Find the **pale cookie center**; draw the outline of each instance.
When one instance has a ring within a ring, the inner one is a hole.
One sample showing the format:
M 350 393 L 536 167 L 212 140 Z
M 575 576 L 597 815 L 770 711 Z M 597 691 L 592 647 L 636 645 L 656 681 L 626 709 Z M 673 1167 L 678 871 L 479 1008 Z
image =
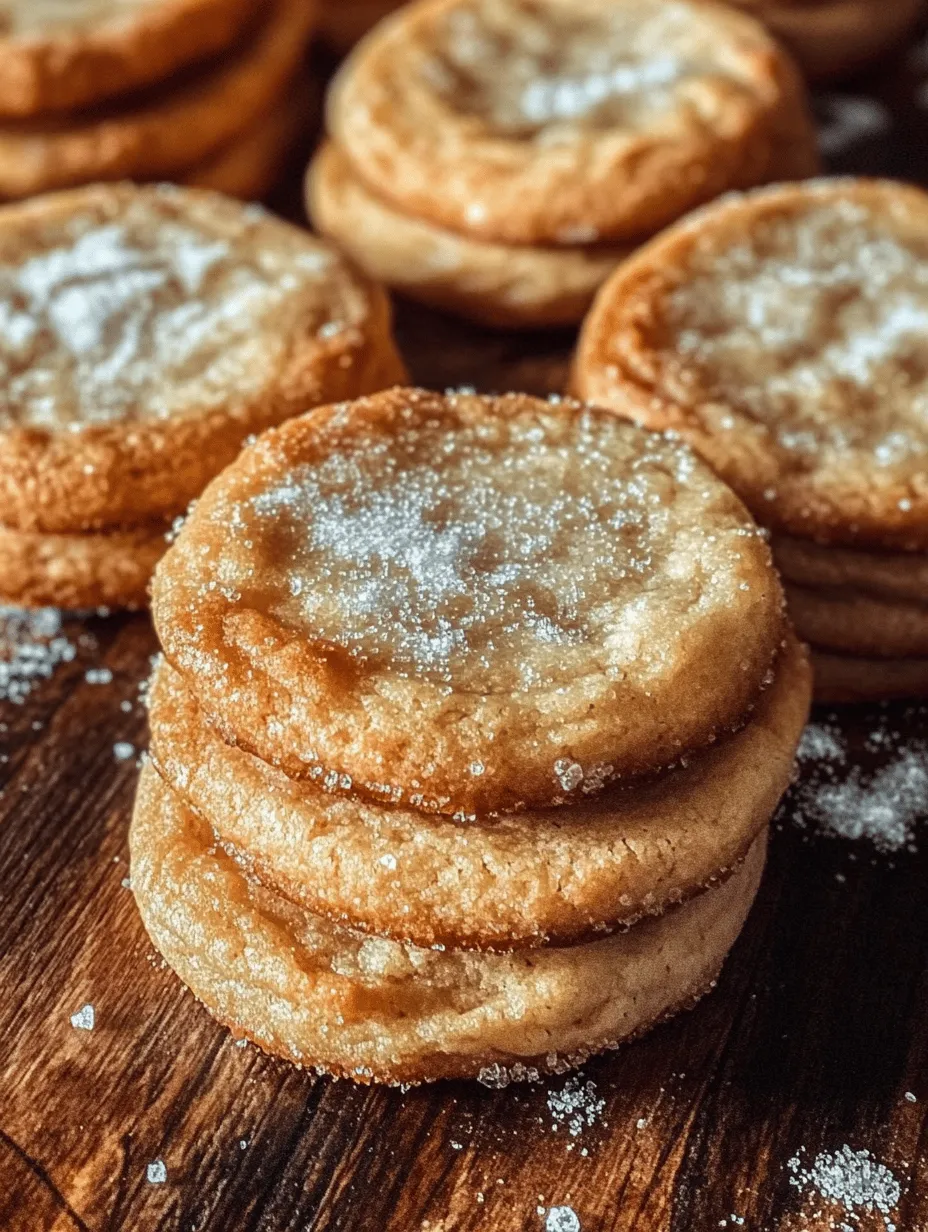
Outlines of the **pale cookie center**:
M 695 366 L 710 395 L 768 426 L 780 447 L 795 455 L 800 465 L 814 465 L 828 455 L 864 450 L 878 469 L 918 462 L 928 450 L 928 243 L 907 242 L 891 233 L 860 206 L 847 202 L 816 207 L 796 218 L 757 221 L 750 238 L 720 251 L 716 244 L 692 251 L 685 283 L 671 296 L 668 317 L 677 347 L 688 365 Z
M 422 66 L 428 81 L 458 109 L 477 115 L 506 135 L 529 137 L 545 134 L 545 140 L 569 139 L 571 130 L 650 126 L 680 105 L 681 90 L 690 82 L 725 72 L 717 51 L 720 31 L 687 5 L 623 4 L 584 14 L 582 4 L 574 14 L 564 6 L 526 0 L 520 3 L 486 1 L 452 9 L 436 32 L 434 53 Z
M 162 0 L 17 0 L 0 3 L 0 35 L 15 36 L 64 32 L 78 32 L 107 23 L 128 22 L 140 12 L 154 8 Z
M 207 232 L 181 219 L 130 205 L 119 220 L 102 221 L 78 214 L 30 243 L 24 239 L 25 254 L 12 261 L 0 255 L 0 428 L 13 425 L 60 427 L 146 416 L 167 417 L 179 411 L 218 407 L 264 385 L 281 348 L 288 323 L 283 308 L 303 281 L 323 273 L 327 259 L 320 253 L 292 254 L 285 260 Z
M 344 648 L 357 661 L 479 692 L 543 686 L 591 670 L 591 657 L 634 656 L 643 639 L 659 640 L 672 610 L 699 602 L 707 565 L 687 548 L 678 552 L 677 490 L 691 482 L 693 518 L 703 496 L 689 452 L 660 438 L 634 444 L 606 419 L 581 415 L 567 425 L 530 416 L 466 426 L 434 421 L 398 431 L 394 438 L 360 441 L 295 469 L 284 482 L 238 509 L 239 534 L 257 547 L 275 579 L 269 603 L 278 617 L 319 641 Z

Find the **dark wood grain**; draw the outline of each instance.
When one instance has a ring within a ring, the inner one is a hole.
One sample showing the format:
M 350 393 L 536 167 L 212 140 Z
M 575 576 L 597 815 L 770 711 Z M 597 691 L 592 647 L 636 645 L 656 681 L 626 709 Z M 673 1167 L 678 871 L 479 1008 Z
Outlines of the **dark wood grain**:
M 904 1192 L 892 1219 L 900 1232 L 928 1230 L 928 900 L 924 854 L 880 856 L 870 847 L 817 836 L 797 826 L 795 798 L 784 804 L 761 898 L 714 994 L 693 1011 L 625 1050 L 584 1067 L 606 1109 L 576 1137 L 552 1122 L 545 1096 L 566 1081 L 500 1091 L 454 1083 L 402 1093 L 331 1082 L 236 1046 L 156 959 L 127 890 L 126 831 L 136 773 L 134 761 L 116 761 L 116 741 L 145 745 L 145 715 L 137 694 L 156 644 L 146 617 L 70 622 L 80 652 L 18 706 L 0 707 L 0 994 L 0 1228 L 14 1232 L 195 1232 L 530 1232 L 544 1227 L 540 1209 L 571 1204 L 587 1232 L 790 1232 L 841 1227 L 887 1232 L 887 1219 L 862 1210 L 843 1216 L 790 1185 L 789 1159 L 841 1147 L 866 1148 L 900 1180 Z M 551 390 L 563 379 L 570 338 L 486 335 L 413 308 L 402 308 L 398 328 L 417 378 L 428 384 Z M 893 130 L 846 146 L 835 167 L 928 179 L 928 111 L 916 104 L 928 59 L 909 56 L 850 89 L 853 95 L 882 98 L 896 119 Z M 915 707 L 888 712 L 905 737 L 928 736 L 925 710 Z M 847 710 L 839 722 L 858 743 L 879 716 L 874 711 Z M 97 1013 L 93 1032 L 72 1029 L 69 1016 L 89 1002 Z M 149 1184 L 145 1167 L 158 1158 L 167 1164 L 166 1184 Z M 110 685 L 89 684 L 84 671 L 104 665 L 114 672 Z

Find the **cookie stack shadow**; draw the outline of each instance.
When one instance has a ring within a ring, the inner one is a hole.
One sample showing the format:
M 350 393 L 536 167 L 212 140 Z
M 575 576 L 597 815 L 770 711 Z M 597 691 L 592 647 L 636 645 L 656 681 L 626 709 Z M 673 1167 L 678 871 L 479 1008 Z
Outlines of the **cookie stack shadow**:
M 208 487 L 155 576 L 153 614 L 165 653 L 150 688 L 151 758 L 142 773 L 131 830 L 132 885 L 148 934 L 169 964 L 216 1018 L 272 1055 L 358 1081 L 405 1083 L 470 1076 L 494 1086 L 568 1068 L 696 1002 L 712 985 L 752 906 L 764 866 L 769 820 L 787 784 L 810 699 L 809 665 L 783 618 L 782 596 L 766 545 L 735 498 L 685 447 L 574 403 L 398 390 L 311 413 L 263 436 Z
M 313 101 L 304 71 L 305 52 L 312 33 L 314 6 L 306 0 L 158 0 L 125 7 L 125 13 L 93 12 L 75 4 L 73 16 L 59 5 L 54 13 L 21 5 L 0 36 L 0 199 L 11 200 L 86 183 L 124 179 L 177 182 L 215 190 L 246 199 L 259 199 L 274 186 L 298 134 L 312 127 Z

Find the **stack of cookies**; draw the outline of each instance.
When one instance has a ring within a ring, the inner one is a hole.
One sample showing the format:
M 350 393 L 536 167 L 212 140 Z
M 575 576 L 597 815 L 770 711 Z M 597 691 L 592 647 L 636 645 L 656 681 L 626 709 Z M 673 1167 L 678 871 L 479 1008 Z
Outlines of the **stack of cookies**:
M 165 532 L 210 479 L 235 457 L 247 436 L 323 402 L 379 389 L 400 379 L 403 370 L 391 342 L 389 311 L 384 294 L 355 273 L 329 247 L 254 207 L 190 189 L 122 184 L 78 189 L 0 208 L 0 602 L 73 608 L 134 607 L 145 603 L 151 570 L 166 548 Z
M 762 20 L 787 46 L 810 78 L 819 79 L 846 76 L 861 69 L 899 44 L 918 23 L 924 11 L 922 0 L 734 0 L 743 8 Z
M 10 200 L 94 181 L 123 179 L 188 182 L 245 197 L 262 196 L 275 181 L 295 131 L 305 125 L 306 98 L 294 85 L 312 29 L 313 5 L 306 0 L 83 0 L 49 5 L 29 0 L 3 0 L 0 11 L 0 199 Z
M 928 367 L 924 345 L 928 327 L 928 194 L 894 182 L 835 179 L 760 191 L 713 204 L 638 253 L 605 285 L 582 331 L 572 382 L 579 395 L 654 428 L 672 428 L 692 443 L 772 533 L 772 544 L 797 630 L 815 648 L 816 694 L 823 700 L 861 700 L 928 693 Z
M 810 700 L 809 668 L 787 625 L 768 546 L 738 500 L 685 445 L 569 401 L 398 390 L 312 412 L 264 435 L 208 487 L 155 575 L 153 613 L 165 652 L 151 691 L 152 758 L 143 771 L 131 830 L 132 886 L 151 940 L 213 1015 L 272 1054 L 361 1081 L 409 1082 L 465 1075 L 496 1085 L 570 1066 L 692 1003 L 711 986 L 749 911 L 763 869 L 768 821 L 787 782 Z
M 816 143 L 798 70 L 761 25 L 732 8 L 699 0 L 534 0 L 419 0 L 382 22 L 352 54 L 334 81 L 326 106 L 330 140 L 318 153 L 307 175 L 308 210 L 317 228 L 349 253 L 364 270 L 412 297 L 491 325 L 521 327 L 578 323 L 600 284 L 630 250 L 693 207 L 727 190 L 813 174 L 817 166 Z

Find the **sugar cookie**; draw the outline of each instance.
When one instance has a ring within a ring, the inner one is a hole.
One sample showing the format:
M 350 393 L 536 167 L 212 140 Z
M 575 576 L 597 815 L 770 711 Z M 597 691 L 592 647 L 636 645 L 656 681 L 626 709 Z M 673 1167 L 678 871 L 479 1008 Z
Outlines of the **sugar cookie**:
M 2 0 L 0 16 L 0 116 L 22 116 L 79 108 L 164 79 L 180 68 L 226 49 L 261 8 L 258 0 Z
M 260 438 L 208 489 L 155 577 L 153 611 L 164 651 L 223 735 L 299 779 L 331 775 L 352 792 L 425 810 L 480 812 L 548 804 L 598 791 L 611 779 L 653 769 L 741 724 L 767 678 L 782 632 L 782 598 L 765 543 L 735 497 L 684 446 L 569 401 L 398 390 L 314 412 Z
M 774 535 L 772 542 L 775 562 L 784 578 L 798 585 L 816 588 L 823 587 L 855 590 L 885 599 L 928 604 L 928 556 L 918 552 L 901 553 L 868 551 L 817 544 L 813 541 L 785 535 Z
M 817 647 L 846 653 L 885 658 L 909 658 L 928 657 L 928 605 L 876 597 L 855 590 L 799 586 L 787 582 L 785 589 L 792 619 L 804 638 Z
M 579 395 L 652 426 L 677 428 L 713 465 L 764 524 L 797 537 L 867 549 L 928 549 L 928 433 L 922 408 L 928 392 L 923 340 L 928 318 L 928 196 L 919 189 L 888 181 L 837 179 L 767 189 L 715 203 L 646 246 L 620 268 L 601 292 L 583 328 L 572 381 Z
M 86 610 L 99 608 L 130 609 L 147 607 L 149 582 L 156 564 L 167 549 L 166 526 L 157 525 L 104 533 L 48 534 L 10 530 L 0 526 L 0 602 L 23 607 L 57 607 L 73 610 Z
M 814 671 L 816 700 L 824 704 L 859 703 L 924 696 L 928 695 L 928 659 L 876 659 L 859 656 L 835 654 L 813 648 L 812 661 Z
M 504 950 L 576 942 L 659 913 L 721 879 L 739 863 L 769 820 L 791 777 L 795 750 L 807 717 L 811 689 L 808 663 L 793 639 L 779 658 L 776 677 L 745 728 L 651 782 L 614 790 L 571 807 L 464 823 L 373 804 L 292 781 L 250 754 L 225 744 L 207 725 L 179 675 L 163 663 L 150 690 L 152 754 L 159 771 L 196 814 L 208 820 L 219 843 L 266 884 L 307 911 L 371 932 L 420 945 Z
M 811 135 L 802 85 L 794 66 L 759 23 L 726 5 L 649 0 L 421 0 L 382 22 L 351 55 L 333 82 L 327 108 L 329 133 L 371 190 L 403 212 L 475 238 L 512 244 L 573 244 L 579 242 L 637 242 L 696 205 L 729 188 L 750 186 L 767 180 L 786 131 Z
M 98 180 L 174 178 L 226 145 L 268 110 L 300 63 L 313 19 L 313 6 L 305 0 L 274 0 L 255 35 L 220 60 L 178 83 L 171 83 L 140 98 L 131 98 L 112 110 L 49 122 L 44 119 L 0 126 L 0 197 L 11 199 Z
M 354 395 L 400 379 L 402 369 L 390 339 L 388 306 L 382 292 L 356 274 L 323 243 L 257 209 L 187 189 L 109 184 L 41 198 L 0 210 L 0 368 L 4 376 L 0 404 L 0 523 L 11 529 L 69 534 L 85 530 L 118 529 L 175 516 L 239 450 L 245 437 L 321 401 Z
M 459 234 L 401 212 L 375 197 L 353 173 L 346 159 L 330 142 L 317 152 L 307 176 L 308 209 L 315 226 L 371 276 L 419 301 L 456 312 L 479 323 L 503 327 L 529 327 L 567 325 L 581 320 L 598 288 L 630 249 L 613 246 L 516 246 L 490 242 Z
M 405 1083 L 471 1075 L 492 1083 L 533 1077 L 580 1063 L 592 1053 L 620 1044 L 676 1010 L 688 1006 L 710 988 L 751 907 L 763 867 L 766 835 L 757 839 L 742 868 L 726 882 L 665 915 L 617 935 L 580 946 L 499 955 L 459 951 L 435 952 L 358 934 L 306 914 L 244 875 L 235 862 L 215 846 L 211 833 L 149 765 L 143 770 L 130 833 L 132 887 L 147 930 L 162 955 L 215 1017 L 268 1052 L 354 1080 Z

